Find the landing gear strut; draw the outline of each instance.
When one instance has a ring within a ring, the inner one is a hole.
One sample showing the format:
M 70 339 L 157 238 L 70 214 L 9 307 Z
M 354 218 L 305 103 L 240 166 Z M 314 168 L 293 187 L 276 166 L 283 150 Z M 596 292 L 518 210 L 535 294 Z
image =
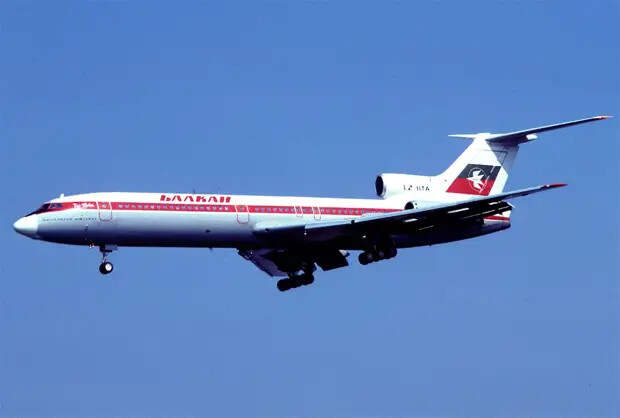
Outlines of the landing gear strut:
M 99 248 L 102 255 L 102 261 L 99 267 L 100 274 L 106 275 L 112 272 L 114 268 L 113 264 L 107 260 L 107 256 L 118 248 L 114 245 L 100 245 Z

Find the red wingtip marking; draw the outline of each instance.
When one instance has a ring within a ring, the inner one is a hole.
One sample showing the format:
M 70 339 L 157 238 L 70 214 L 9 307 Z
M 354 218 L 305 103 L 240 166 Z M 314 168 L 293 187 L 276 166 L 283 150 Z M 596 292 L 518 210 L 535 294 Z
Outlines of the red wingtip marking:
M 554 184 L 549 184 L 545 186 L 548 188 L 554 188 L 567 186 L 567 184 L 565 183 L 552 183 Z
M 599 120 L 612 118 L 613 116 L 606 115 L 602 115 L 600 116 L 596 116 L 596 119 L 600 119 Z

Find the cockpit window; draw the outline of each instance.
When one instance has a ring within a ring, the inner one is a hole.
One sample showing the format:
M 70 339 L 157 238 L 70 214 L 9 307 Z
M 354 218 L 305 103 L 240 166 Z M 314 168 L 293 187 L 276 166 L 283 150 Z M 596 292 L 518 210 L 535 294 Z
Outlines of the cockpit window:
M 45 211 L 49 208 L 50 204 L 46 203 L 34 211 L 27 214 L 26 216 L 28 216 L 44 212 Z
M 63 204 L 59 203 L 46 203 L 34 211 L 27 214 L 26 216 L 42 213 L 54 210 L 61 209 Z

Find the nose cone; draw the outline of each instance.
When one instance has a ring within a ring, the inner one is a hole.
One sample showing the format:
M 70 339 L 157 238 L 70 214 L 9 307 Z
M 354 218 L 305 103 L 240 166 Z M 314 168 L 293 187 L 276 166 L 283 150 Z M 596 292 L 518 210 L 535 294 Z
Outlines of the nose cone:
M 17 232 L 28 237 L 36 238 L 37 234 L 38 225 L 37 216 L 35 215 L 31 215 L 29 216 L 23 217 L 17 220 L 13 225 L 14 230 Z

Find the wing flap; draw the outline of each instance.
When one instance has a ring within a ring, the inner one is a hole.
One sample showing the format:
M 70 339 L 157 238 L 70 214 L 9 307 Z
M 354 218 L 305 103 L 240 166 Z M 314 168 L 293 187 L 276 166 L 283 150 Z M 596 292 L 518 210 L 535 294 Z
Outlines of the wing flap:
M 251 262 L 260 269 L 272 277 L 278 277 L 287 276 L 315 263 L 325 271 L 348 266 L 347 258 L 349 253 L 345 251 L 332 248 L 327 248 L 298 247 L 286 249 L 273 249 L 267 248 L 247 250 L 241 249 L 237 251 L 242 257 Z
M 239 255 L 240 255 L 245 259 L 253 263 L 257 267 L 272 277 L 279 277 L 289 275 L 285 272 L 280 270 L 274 261 L 267 257 L 267 256 L 272 250 L 259 249 L 261 250 L 238 250 Z

